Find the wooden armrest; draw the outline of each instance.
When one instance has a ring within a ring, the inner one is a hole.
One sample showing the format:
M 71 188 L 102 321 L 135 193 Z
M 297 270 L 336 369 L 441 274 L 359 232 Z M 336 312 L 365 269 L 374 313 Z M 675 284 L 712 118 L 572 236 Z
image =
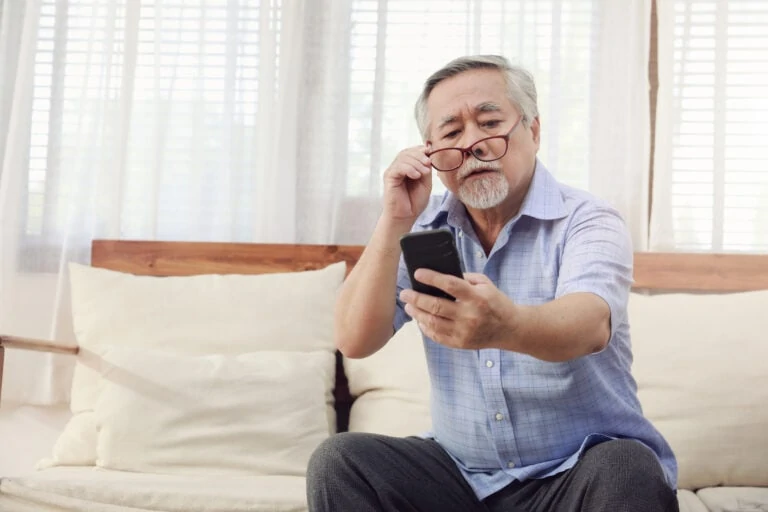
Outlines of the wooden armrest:
M 78 353 L 79 349 L 78 345 L 65 345 L 49 341 L 14 336 L 0 335 L 0 347 L 38 351 L 66 354 L 70 354 L 74 355 Z
M 78 345 L 67 345 L 59 344 L 49 341 L 5 335 L 0 335 L 0 398 L 2 393 L 2 385 L 4 361 L 4 348 L 10 348 L 47 352 L 76 355 L 79 351 Z

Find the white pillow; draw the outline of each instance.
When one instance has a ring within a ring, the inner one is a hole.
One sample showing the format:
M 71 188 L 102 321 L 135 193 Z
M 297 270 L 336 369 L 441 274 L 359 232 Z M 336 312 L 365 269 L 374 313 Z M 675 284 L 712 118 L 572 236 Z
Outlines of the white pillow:
M 638 383 L 638 392 L 645 414 L 668 440 L 678 460 L 680 488 L 691 489 L 712 486 L 768 486 L 768 345 L 768 291 L 726 294 L 675 294 L 648 296 L 632 293 L 628 302 L 634 357 L 633 373 Z
M 233 356 L 216 355 L 182 356 L 166 352 L 119 348 L 112 348 L 104 355 L 103 390 L 94 410 L 98 428 L 97 467 L 136 472 L 187 475 L 226 474 L 248 476 L 273 475 L 304 476 L 311 452 L 329 435 L 326 415 L 325 388 L 334 371 L 334 354 L 324 351 L 302 353 L 263 351 Z
M 353 432 L 368 432 L 401 437 L 421 434 L 431 429 L 430 400 L 430 383 L 422 336 L 416 322 L 412 321 L 405 324 L 384 347 L 374 354 L 364 359 L 344 359 L 345 372 L 347 376 L 351 395 L 356 398 L 350 410 L 349 430 Z
M 101 390 L 99 371 L 102 356 L 109 345 L 130 348 L 155 348 L 187 355 L 223 354 L 234 355 L 263 350 L 336 352 L 333 337 L 333 314 L 335 295 L 345 276 L 346 264 L 340 261 L 321 270 L 257 275 L 205 275 L 164 278 L 134 275 L 70 263 L 73 323 L 80 350 L 74 372 L 70 406 L 74 415 L 55 445 L 52 457 L 39 463 L 40 468 L 58 465 L 94 465 L 96 445 L 94 407 Z M 333 376 L 326 382 L 329 431 L 335 431 L 335 416 L 332 403 Z

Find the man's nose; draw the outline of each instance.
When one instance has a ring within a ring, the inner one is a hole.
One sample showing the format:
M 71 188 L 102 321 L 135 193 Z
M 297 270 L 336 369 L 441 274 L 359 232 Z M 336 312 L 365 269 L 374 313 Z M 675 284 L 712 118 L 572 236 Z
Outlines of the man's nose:
M 487 155 L 488 151 L 485 142 L 480 142 L 480 143 L 473 145 L 469 152 L 476 157 L 481 158 Z
M 476 128 L 468 128 L 464 133 L 466 140 L 460 141 L 467 146 L 474 143 L 474 145 L 465 152 L 474 156 L 482 156 L 487 153 L 487 147 L 484 143 L 476 144 L 476 143 L 488 135 Z

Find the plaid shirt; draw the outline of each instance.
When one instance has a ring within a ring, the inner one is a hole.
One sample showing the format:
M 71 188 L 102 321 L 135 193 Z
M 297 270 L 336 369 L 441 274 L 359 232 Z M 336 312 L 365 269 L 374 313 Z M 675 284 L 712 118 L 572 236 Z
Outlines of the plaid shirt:
M 564 362 L 548 362 L 523 354 L 496 349 L 466 350 L 447 348 L 425 337 L 424 341 L 431 381 L 431 407 L 433 431 L 425 435 L 434 437 L 451 457 L 481 500 L 514 481 L 551 476 L 571 468 L 585 449 L 601 441 L 618 438 L 636 439 L 652 450 L 660 461 L 671 487 L 676 488 L 677 466 L 671 448 L 642 413 L 631 371 L 632 356 L 626 306 L 632 281 L 632 245 L 626 228 L 617 211 L 585 192 L 559 184 L 538 160 L 531 186 L 519 214 L 507 223 L 486 257 L 462 205 L 451 193 L 433 199 L 414 225 L 414 231 L 447 227 L 453 234 L 466 272 L 484 273 L 504 293 L 517 304 L 539 305 L 573 292 L 590 292 L 604 299 L 611 311 L 611 340 L 603 351 Z M 410 320 L 398 298 L 395 319 L 395 330 Z M 398 275 L 398 291 L 411 286 L 402 258 Z

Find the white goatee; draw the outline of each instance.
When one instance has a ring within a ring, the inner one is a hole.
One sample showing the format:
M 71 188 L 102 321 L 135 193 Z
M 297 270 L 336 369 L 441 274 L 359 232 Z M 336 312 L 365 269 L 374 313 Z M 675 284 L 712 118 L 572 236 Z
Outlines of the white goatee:
M 466 206 L 476 209 L 488 209 L 500 205 L 508 194 L 509 184 L 501 169 L 499 161 L 484 162 L 470 156 L 458 172 L 460 183 L 457 195 Z M 468 181 L 461 181 L 474 172 L 480 169 L 494 171 L 478 177 L 472 178 Z

